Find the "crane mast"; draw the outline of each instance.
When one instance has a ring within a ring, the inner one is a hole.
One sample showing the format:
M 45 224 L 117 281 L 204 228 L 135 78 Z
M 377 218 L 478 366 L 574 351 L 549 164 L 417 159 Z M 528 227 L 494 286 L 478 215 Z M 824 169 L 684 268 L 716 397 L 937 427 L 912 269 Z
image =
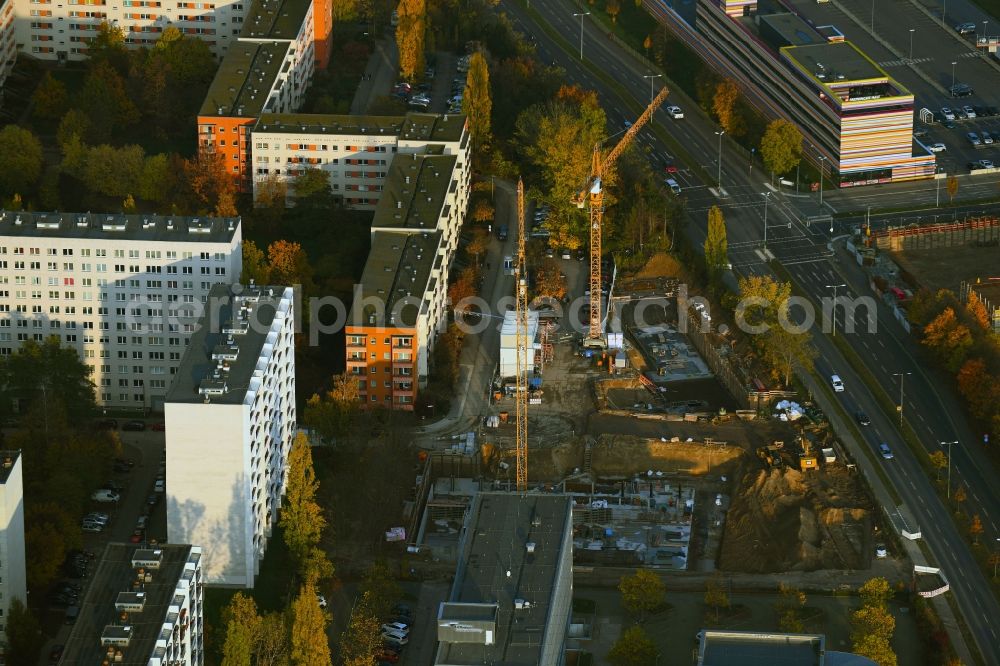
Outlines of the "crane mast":
M 525 492 L 527 488 L 528 461 L 527 418 L 528 399 L 527 382 L 528 325 L 527 287 L 525 257 L 524 182 L 519 179 L 517 187 L 518 243 L 517 261 L 515 274 L 516 292 L 516 306 L 515 313 L 516 337 L 515 421 L 516 427 L 515 443 L 516 457 L 516 487 L 518 492 Z
M 612 167 L 620 155 L 630 144 L 641 129 L 645 126 L 668 95 L 668 89 L 664 87 L 610 152 L 603 156 L 600 143 L 596 144 L 592 156 L 591 172 L 586 188 L 580 191 L 572 200 L 581 209 L 589 203 L 590 277 L 589 329 L 583 345 L 604 347 L 605 343 L 601 324 L 602 254 L 603 194 L 602 180 L 604 173 Z

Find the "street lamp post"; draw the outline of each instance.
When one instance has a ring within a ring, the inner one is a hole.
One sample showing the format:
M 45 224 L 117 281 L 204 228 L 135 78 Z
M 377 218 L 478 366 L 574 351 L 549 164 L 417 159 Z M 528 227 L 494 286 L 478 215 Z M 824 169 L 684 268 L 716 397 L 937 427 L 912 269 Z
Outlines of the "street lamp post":
M 913 40 L 915 28 L 910 28 L 909 30 L 910 36 L 910 40 L 909 59 L 912 64 L 913 58 Z
M 767 242 L 767 209 L 769 200 L 771 195 L 771 191 L 760 193 L 764 198 L 764 214 L 763 218 L 764 224 L 764 231 L 763 246 L 766 250 Z
M 724 130 L 714 132 L 719 137 L 718 146 L 718 150 L 719 154 L 718 159 L 717 183 L 719 190 L 719 195 L 722 196 L 721 172 L 722 154 L 722 136 L 727 132 Z
M 574 13 L 573 16 L 580 18 L 580 32 L 579 49 L 579 53 L 581 61 L 583 60 L 583 21 L 584 17 L 590 15 L 590 12 L 584 12 L 582 13 Z
M 984 43 L 987 39 L 987 28 L 988 20 L 984 20 L 983 22 L 984 28 L 983 37 Z
M 819 156 L 820 168 L 820 184 L 819 203 L 821 207 L 823 203 L 823 190 L 825 175 L 825 163 L 827 156 Z
M 752 174 L 753 163 L 755 154 L 755 148 L 751 148 L 751 158 L 749 162 L 748 176 L 749 178 Z
M 900 398 L 898 408 L 900 428 L 902 428 L 903 422 L 904 389 L 904 384 L 905 376 L 911 375 L 911 372 L 902 372 L 898 373 L 893 373 L 893 377 L 900 377 Z
M 871 19 L 871 28 L 873 35 L 875 31 L 874 28 L 875 6 L 875 0 L 872 0 Z
M 948 446 L 948 453 L 947 457 L 948 461 L 947 488 L 946 496 L 950 499 L 951 480 L 952 454 L 952 445 L 958 444 L 958 441 L 954 441 L 950 442 L 940 442 L 941 447 Z
M 827 288 L 833 289 L 833 307 L 831 308 L 832 316 L 832 337 L 836 337 L 836 316 L 837 294 L 837 289 L 846 287 L 847 285 L 843 283 L 839 284 L 833 285 L 826 285 Z M 846 325 L 846 318 L 845 320 L 845 327 Z
M 957 61 L 951 61 L 952 73 L 951 97 L 955 97 L 954 91 L 956 82 L 955 75 L 955 66 L 957 65 Z
M 935 208 L 939 208 L 940 204 L 940 183 L 942 179 L 936 177 L 936 203 Z
M 650 104 L 651 106 L 653 101 L 654 95 L 654 80 L 663 76 L 662 74 L 651 74 L 649 75 L 644 75 L 643 79 L 644 78 L 648 78 L 650 81 Z

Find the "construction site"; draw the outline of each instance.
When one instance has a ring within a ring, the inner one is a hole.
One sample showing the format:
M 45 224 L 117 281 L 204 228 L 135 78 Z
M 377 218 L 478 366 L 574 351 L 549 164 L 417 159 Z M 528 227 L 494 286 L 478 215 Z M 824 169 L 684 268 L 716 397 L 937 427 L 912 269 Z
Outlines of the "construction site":
M 601 202 L 600 175 L 662 100 L 662 93 L 608 156 L 595 151 L 591 182 L 579 195 L 580 205 L 589 204 L 592 231 L 590 273 L 580 276 L 579 290 L 604 297 L 590 300 L 588 329 L 582 337 L 567 335 L 557 315 L 527 307 L 523 189 L 518 188 L 519 244 L 515 273 L 517 306 L 504 317 L 498 366 L 488 406 L 475 430 L 454 437 L 428 454 L 410 515 L 411 552 L 449 561 L 457 552 L 467 511 L 478 491 L 557 492 L 572 496 L 574 562 L 580 566 L 642 566 L 667 571 L 724 571 L 754 573 L 867 568 L 875 555 L 874 536 L 880 518 L 859 474 L 821 412 L 800 396 L 770 389 L 745 342 L 726 334 L 719 315 L 713 320 L 702 300 L 678 299 L 676 286 L 686 277 L 677 263 L 662 254 L 636 274 L 609 281 L 600 250 Z

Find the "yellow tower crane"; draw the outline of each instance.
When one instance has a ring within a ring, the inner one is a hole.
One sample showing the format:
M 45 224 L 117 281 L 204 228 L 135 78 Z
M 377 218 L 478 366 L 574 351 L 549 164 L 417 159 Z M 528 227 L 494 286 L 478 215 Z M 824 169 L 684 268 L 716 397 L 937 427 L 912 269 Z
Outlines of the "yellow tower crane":
M 528 321 L 527 276 L 525 262 L 524 183 L 520 178 L 517 187 L 518 243 L 517 263 L 515 271 L 516 295 L 515 323 L 516 327 L 516 355 L 515 410 L 516 436 L 515 442 L 516 454 L 516 485 L 518 493 L 527 491 L 528 456 L 527 423 L 528 394 L 527 385 Z
M 604 174 L 615 162 L 649 120 L 668 95 L 668 90 L 665 86 L 610 152 L 603 155 L 600 142 L 595 145 L 592 157 L 591 173 L 586 186 L 572 199 L 579 209 L 585 208 L 589 199 L 590 251 L 590 297 L 588 337 L 583 341 L 586 347 L 605 347 L 606 343 L 601 326 L 602 278 L 601 271 L 602 247 L 603 195 L 602 179 Z

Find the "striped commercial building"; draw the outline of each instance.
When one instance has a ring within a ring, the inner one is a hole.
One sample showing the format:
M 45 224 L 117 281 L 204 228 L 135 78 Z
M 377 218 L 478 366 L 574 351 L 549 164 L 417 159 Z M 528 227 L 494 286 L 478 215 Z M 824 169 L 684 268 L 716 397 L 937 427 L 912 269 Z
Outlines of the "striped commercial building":
M 684 0 L 643 0 L 645 8 L 719 73 L 736 81 L 749 102 L 770 118 L 786 118 L 798 126 L 806 141 L 805 158 L 825 169 L 827 164 L 842 187 L 933 177 L 936 171 L 936 156 L 912 138 L 914 96 L 846 39 L 835 26 L 813 26 L 792 12 L 761 14 L 753 2 L 737 12 L 728 1 L 696 0 L 696 14 Z

